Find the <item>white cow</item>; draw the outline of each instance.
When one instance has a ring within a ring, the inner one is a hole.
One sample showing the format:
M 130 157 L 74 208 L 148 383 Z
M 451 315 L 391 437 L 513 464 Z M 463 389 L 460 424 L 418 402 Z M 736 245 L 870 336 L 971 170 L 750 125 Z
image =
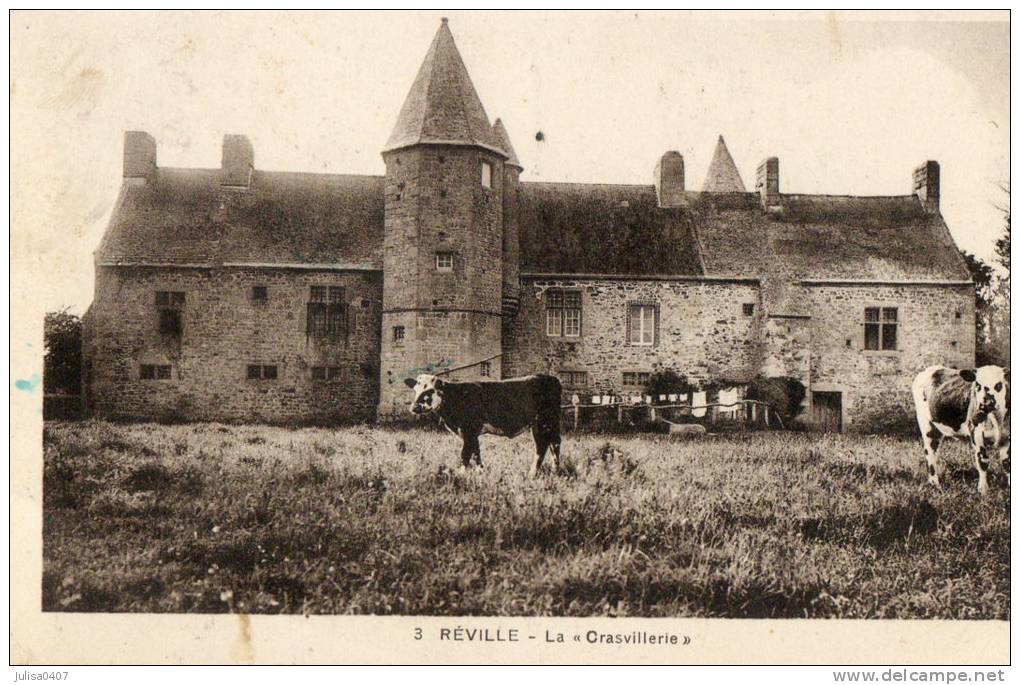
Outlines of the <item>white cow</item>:
M 1009 424 L 1009 371 L 997 366 L 984 366 L 977 369 L 956 370 L 941 366 L 931 366 L 916 376 L 912 388 L 916 413 L 927 462 L 929 484 L 939 487 L 937 449 L 944 438 L 968 439 L 972 446 L 979 477 L 978 490 L 983 494 L 988 490 L 987 475 L 990 452 L 997 450 L 1009 483 L 1010 455 Z

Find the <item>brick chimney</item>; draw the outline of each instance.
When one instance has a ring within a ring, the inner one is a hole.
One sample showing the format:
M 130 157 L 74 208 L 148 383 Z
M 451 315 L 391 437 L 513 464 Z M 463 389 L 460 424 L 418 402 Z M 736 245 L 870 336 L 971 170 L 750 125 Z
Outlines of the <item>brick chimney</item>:
M 675 207 L 685 205 L 685 196 L 684 159 L 678 151 L 669 151 L 662 155 L 655 167 L 654 174 L 654 181 L 657 199 L 659 207 Z
M 123 159 L 123 176 L 126 182 L 134 184 L 143 185 L 154 175 L 157 167 L 156 161 L 157 157 L 156 142 L 152 135 L 142 131 L 125 131 L 124 136 Z
M 940 188 L 940 167 L 937 161 L 928 160 L 913 171 L 913 191 L 919 198 L 926 211 L 935 213 L 939 212 Z
M 781 198 L 779 190 L 779 161 L 777 157 L 770 157 L 761 162 L 757 168 L 755 190 L 759 193 L 763 208 L 767 211 L 781 209 Z
M 246 135 L 227 134 L 223 137 L 221 171 L 221 185 L 239 188 L 246 188 L 250 186 L 251 177 L 254 166 L 254 153 L 252 144 Z

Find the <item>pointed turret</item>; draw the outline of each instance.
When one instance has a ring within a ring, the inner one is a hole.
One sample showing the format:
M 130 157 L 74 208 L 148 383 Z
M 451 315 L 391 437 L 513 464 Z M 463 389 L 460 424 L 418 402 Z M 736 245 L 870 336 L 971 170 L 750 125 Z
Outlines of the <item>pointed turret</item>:
M 726 145 L 722 135 L 720 135 L 708 170 L 702 192 L 745 192 L 745 188 L 733 159 Z
M 500 148 L 507 156 L 506 165 L 510 166 L 514 166 L 519 169 L 523 169 L 517 157 L 511 142 L 507 131 L 501 119 L 497 118 L 492 128 L 495 136 Z
M 384 153 L 406 147 L 421 144 L 470 145 L 500 151 L 500 146 L 455 43 L 447 22 L 444 17 L 404 103 L 393 131 L 383 150 Z

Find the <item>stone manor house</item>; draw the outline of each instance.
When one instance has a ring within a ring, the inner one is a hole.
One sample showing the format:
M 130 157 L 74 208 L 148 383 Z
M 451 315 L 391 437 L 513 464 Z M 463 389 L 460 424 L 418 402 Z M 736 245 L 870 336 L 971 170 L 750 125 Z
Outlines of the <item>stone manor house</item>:
M 555 373 L 573 395 L 640 393 L 650 373 L 670 368 L 696 382 L 744 382 L 758 375 L 798 377 L 808 389 L 804 417 L 830 429 L 866 430 L 890 410 L 909 408 L 909 381 L 931 363 L 973 366 L 975 350 L 974 286 L 939 210 L 939 165 L 928 160 L 913 172 L 911 193 L 879 198 L 781 193 L 779 159 L 763 160 L 748 191 L 721 137 L 702 190 L 687 189 L 682 155 L 663 153 L 643 185 L 526 182 L 505 125 L 489 121 L 444 19 L 425 57 L 382 153 L 385 176 L 271 172 L 257 168 L 252 144 L 242 135 L 224 136 L 220 169 L 162 168 L 153 137 L 137 130 L 124 134 L 123 186 L 105 236 L 95 253 L 95 298 L 84 320 L 85 392 L 88 409 L 99 416 L 296 423 L 369 420 L 406 412 L 411 395 L 402 380 L 430 369 L 459 368 L 451 379 L 504 378 L 536 372 Z

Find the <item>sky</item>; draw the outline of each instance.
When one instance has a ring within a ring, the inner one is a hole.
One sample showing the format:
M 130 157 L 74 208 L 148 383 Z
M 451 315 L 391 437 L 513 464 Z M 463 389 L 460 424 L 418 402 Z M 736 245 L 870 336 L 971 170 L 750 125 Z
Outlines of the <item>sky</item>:
M 998 206 L 1009 204 L 999 185 L 1009 179 L 1009 15 L 948 15 L 762 14 L 522 12 L 448 12 L 333 13 L 66 13 L 14 12 L 11 21 L 11 227 L 13 260 L 31 286 L 15 294 L 32 309 L 85 311 L 93 292 L 92 254 L 101 239 L 121 186 L 122 131 L 140 129 L 155 135 L 160 166 L 218 168 L 222 135 L 243 132 L 253 141 L 257 169 L 382 175 L 381 151 L 441 18 L 445 15 L 490 120 L 502 117 L 529 180 L 651 184 L 655 161 L 668 149 L 684 154 L 688 189 L 700 189 L 718 137 L 722 134 L 749 190 L 760 159 L 780 157 L 781 192 L 874 195 L 909 194 L 912 170 L 928 158 L 941 162 L 942 211 L 959 246 L 988 260 L 1003 223 Z

